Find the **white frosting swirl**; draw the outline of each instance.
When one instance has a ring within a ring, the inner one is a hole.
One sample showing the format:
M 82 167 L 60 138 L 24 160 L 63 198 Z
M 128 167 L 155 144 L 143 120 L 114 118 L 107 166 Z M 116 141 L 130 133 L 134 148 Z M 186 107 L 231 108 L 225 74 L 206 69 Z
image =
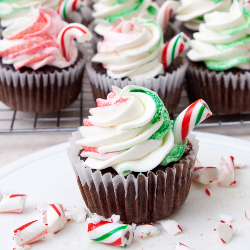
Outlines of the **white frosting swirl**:
M 18 22 L 28 16 L 31 7 L 37 7 L 42 6 L 50 8 L 56 10 L 61 0 L 20 0 L 4 1 L 4 0 L 0 2 L 0 10 L 1 26 L 3 27 L 7 27 L 13 23 Z
M 248 35 L 250 34 L 250 13 L 243 9 L 237 0 L 234 0 L 233 4 L 228 12 L 215 12 L 205 15 L 205 24 L 200 25 L 198 33 L 194 33 L 195 40 L 190 41 L 192 49 L 187 54 L 188 58 L 193 61 L 213 61 L 214 66 L 222 61 L 225 67 L 231 68 L 231 66 L 238 67 L 242 69 L 250 69 L 249 62 L 246 62 L 250 47 L 250 39 Z
M 153 21 L 141 20 L 134 18 L 130 21 L 120 20 L 119 24 L 115 26 L 105 34 L 103 42 L 98 44 L 98 52 L 92 59 L 92 61 L 102 63 L 107 70 L 107 73 L 110 77 L 117 78 L 129 77 L 131 79 L 148 79 L 160 74 L 163 73 L 163 66 L 161 62 L 161 57 L 163 46 L 161 28 Z
M 231 0 L 180 0 L 181 5 L 178 9 L 177 12 L 176 19 L 182 22 L 184 22 L 184 25 L 189 29 L 194 30 L 198 30 L 199 24 L 202 23 L 202 20 L 197 19 L 202 17 L 206 14 L 215 11 L 223 11 L 228 9 L 231 5 Z
M 95 32 L 102 36 L 109 30 L 111 29 L 114 24 L 118 23 L 120 16 L 127 20 L 129 20 L 133 17 L 139 17 L 147 19 L 155 19 L 157 13 L 159 9 L 158 5 L 152 2 L 152 0 L 127 0 L 123 1 L 105 0 L 101 0 L 93 6 L 94 10 L 93 16 L 96 20 L 95 21 L 97 25 L 95 27 Z
M 132 171 L 139 172 L 148 171 L 158 166 L 173 147 L 174 143 L 174 137 L 171 128 L 166 135 L 158 139 L 150 139 L 151 136 L 159 130 L 163 123 L 165 118 L 163 116 L 157 121 L 152 123 L 158 108 L 153 98 L 149 94 L 138 92 L 129 92 L 130 89 L 141 89 L 137 86 L 127 86 L 122 90 L 117 87 L 113 87 L 113 92 L 108 95 L 107 100 L 97 99 L 98 108 L 90 109 L 89 119 L 84 122 L 85 126 L 81 127 L 80 131 L 84 139 L 75 142 L 85 149 L 81 154 L 82 157 L 88 157 L 84 164 L 93 169 L 103 169 L 111 166 L 120 174 L 127 174 Z

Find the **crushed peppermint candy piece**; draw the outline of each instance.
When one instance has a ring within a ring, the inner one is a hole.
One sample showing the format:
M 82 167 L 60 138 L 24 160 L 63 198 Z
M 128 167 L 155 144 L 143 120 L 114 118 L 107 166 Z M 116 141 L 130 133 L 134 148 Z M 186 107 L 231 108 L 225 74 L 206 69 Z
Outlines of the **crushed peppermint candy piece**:
M 232 238 L 234 231 L 231 225 L 226 223 L 220 223 L 218 226 L 217 232 L 218 230 L 219 237 L 223 243 L 228 243 Z
M 190 250 L 191 248 L 179 242 L 176 246 L 175 250 L 188 250 L 189 249 Z
M 212 196 L 211 190 L 210 189 L 206 189 L 205 191 L 208 196 Z
M 85 209 L 74 206 L 72 206 L 65 209 L 65 215 L 67 219 L 67 221 L 72 220 L 77 223 L 81 223 L 86 221 L 87 217 L 87 211 L 86 213 Z
M 47 210 L 49 206 L 50 205 L 42 203 L 37 205 L 36 206 L 35 208 L 38 212 L 37 220 L 41 221 L 46 224 L 47 224 Z
M 246 164 L 245 160 L 236 160 L 235 159 L 234 164 L 235 169 L 240 169 L 245 167 L 246 165 Z
M 135 228 L 135 237 L 140 238 L 147 237 L 149 235 L 153 237 L 158 236 L 160 232 L 158 228 L 153 224 L 150 224 L 146 225 L 140 225 Z
M 250 219 L 250 208 L 248 208 L 245 212 L 245 217 L 248 219 Z
M 182 229 L 176 221 L 168 219 L 169 220 L 160 220 L 159 222 L 167 233 L 173 236 L 183 231 Z
M 36 220 L 31 222 L 30 222 L 20 227 L 14 231 L 14 240 L 16 245 L 20 247 L 39 240 L 45 237 L 48 232 L 48 230 L 45 224 L 40 221 Z
M 219 168 L 220 173 L 218 182 L 219 186 L 226 187 L 234 186 L 236 183 L 235 179 L 234 178 L 234 158 L 231 156 L 225 156 L 221 157 L 221 162 Z
M 0 202 L 0 214 L 1 212 L 4 213 L 22 213 L 23 210 L 25 206 L 27 195 L 23 194 L 15 194 L 8 196 L 4 196 Z
M 229 215 L 222 214 L 218 214 L 217 217 L 218 221 L 222 222 L 220 221 L 227 222 L 231 222 L 233 219 L 233 217 Z
M 50 204 L 47 210 L 47 219 L 49 230 L 49 232 L 56 234 L 57 233 L 62 229 L 63 229 L 66 223 L 66 219 L 65 215 L 64 210 L 61 204 L 57 203 L 53 204 Z
M 23 245 L 25 246 L 17 247 L 13 248 L 13 250 L 27 250 L 31 249 L 31 246 L 29 245 Z
M 120 215 L 115 215 L 114 213 L 111 217 L 111 221 L 114 223 L 119 223 L 123 224 L 123 223 L 120 219 Z

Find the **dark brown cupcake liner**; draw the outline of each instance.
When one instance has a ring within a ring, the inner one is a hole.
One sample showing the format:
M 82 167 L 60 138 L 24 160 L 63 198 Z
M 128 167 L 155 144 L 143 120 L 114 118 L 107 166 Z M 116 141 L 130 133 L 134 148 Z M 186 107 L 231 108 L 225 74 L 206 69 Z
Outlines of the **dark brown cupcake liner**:
M 196 100 L 201 98 L 206 101 L 212 112 L 216 113 L 225 114 L 237 114 L 237 113 L 250 111 L 250 73 L 249 71 L 237 69 L 235 68 L 231 70 L 223 71 L 215 71 L 207 69 L 204 63 L 197 63 L 188 61 L 190 62 L 187 72 L 186 77 L 186 86 L 190 102 L 194 102 Z
M 131 80 L 127 78 L 123 79 L 116 79 L 112 78 L 105 74 L 97 73 L 90 62 L 85 65 L 89 76 L 93 94 L 94 98 L 95 99 L 99 98 L 106 99 L 108 93 L 112 92 L 112 86 L 116 86 L 120 88 L 123 88 L 128 85 L 135 85 L 147 88 L 156 92 L 162 100 L 167 109 L 169 113 L 173 113 L 177 107 L 180 100 L 183 83 L 187 67 L 187 62 L 184 62 L 184 60 L 180 60 L 180 65 L 178 62 L 172 71 L 166 72 L 162 75 L 157 76 L 157 77 L 145 80 Z
M 78 156 L 80 147 L 75 145 L 75 141 L 81 138 L 80 132 L 75 132 L 70 139 L 71 146 L 68 150 L 68 155 L 72 164 L 81 193 L 86 205 L 91 212 L 109 218 L 114 214 L 120 215 L 122 221 L 129 224 L 134 223 L 139 224 L 150 223 L 168 216 L 181 207 L 187 198 L 190 188 L 193 169 L 198 149 L 198 142 L 194 136 L 190 136 L 189 140 L 192 144 L 192 148 L 189 154 L 176 163 L 171 167 L 167 167 L 165 171 L 159 170 L 155 174 L 152 172 L 148 172 L 147 175 L 139 174 L 136 178 L 132 173 L 126 177 L 119 175 L 112 177 L 111 173 L 105 173 L 103 176 L 99 170 L 94 172 L 89 168 L 85 166 Z
M 61 69 L 49 66 L 44 67 L 35 71 L 31 69 L 22 69 L 16 71 L 12 65 L 8 65 L 0 64 L 0 100 L 12 109 L 27 112 L 32 112 L 47 113 L 57 111 L 60 109 L 64 109 L 76 100 L 78 95 L 81 90 L 85 60 L 82 54 L 79 53 L 79 57 L 75 64 L 65 69 Z

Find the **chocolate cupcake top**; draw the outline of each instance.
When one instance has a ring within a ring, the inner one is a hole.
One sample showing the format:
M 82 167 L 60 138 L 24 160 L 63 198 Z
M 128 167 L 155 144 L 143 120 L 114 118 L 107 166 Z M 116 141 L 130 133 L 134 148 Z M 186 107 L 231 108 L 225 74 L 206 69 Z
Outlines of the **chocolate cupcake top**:
M 182 156 L 185 150 L 186 138 L 190 131 L 200 122 L 212 114 L 204 101 L 199 100 L 181 113 L 173 123 L 170 119 L 167 111 L 159 96 L 154 92 L 142 87 L 129 85 L 123 89 L 117 87 L 113 87 L 113 91 L 108 95 L 107 100 L 101 99 L 97 99 L 97 108 L 90 109 L 91 116 L 84 121 L 84 126 L 79 129 L 84 138 L 75 143 L 79 145 L 85 150 L 81 152 L 81 157 L 88 157 L 84 164 L 90 168 L 99 170 L 112 167 L 116 170 L 118 174 L 127 175 L 132 172 L 144 172 L 149 171 L 160 165 L 165 166 L 171 162 L 178 161 Z
M 29 17 L 17 23 L 14 23 L 4 30 L 3 35 L 4 39 L 0 40 L 0 55 L 4 64 L 13 64 L 14 68 L 17 70 L 23 67 L 29 67 L 35 70 L 49 64 L 58 68 L 64 68 L 74 64 L 78 55 L 78 51 L 73 38 L 76 38 L 80 42 L 84 42 L 90 40 L 92 36 L 89 30 L 85 26 L 78 24 L 68 24 L 62 20 L 58 14 L 54 10 L 46 8 L 37 8 L 39 9 L 34 9 L 30 12 Z
M 13 23 L 18 22 L 21 20 L 26 18 L 29 14 L 31 7 L 35 7 L 36 8 L 40 6 L 46 7 L 47 8 L 51 8 L 55 10 L 60 14 L 62 18 L 66 19 L 68 15 L 68 14 L 84 5 L 84 1 L 82 0 L 27 0 L 1 0 L 0 3 L 0 12 L 1 26 L 3 27 L 7 27 Z
M 189 46 L 189 38 L 184 33 L 180 33 L 175 37 L 166 45 L 163 44 L 163 36 L 162 31 L 158 24 L 154 21 L 136 18 L 132 18 L 132 20 L 128 21 L 121 19 L 118 25 L 114 25 L 110 31 L 106 32 L 103 42 L 99 43 L 97 48 L 98 52 L 92 59 L 93 62 L 102 63 L 104 68 L 107 69 L 107 75 L 114 78 L 122 78 L 127 77 L 131 79 L 147 79 L 152 78 L 164 72 L 164 67 L 166 68 L 181 52 Z
M 203 22 L 204 20 L 204 15 L 211 12 L 216 11 L 224 11 L 229 9 L 231 5 L 231 0 L 180 0 L 180 2 L 181 6 L 177 9 L 177 14 L 175 18 L 180 21 L 184 23 L 185 27 L 191 30 L 198 30 L 199 26 L 199 24 Z
M 194 40 L 191 41 L 191 45 L 192 49 L 186 54 L 191 61 L 204 61 L 207 68 L 214 70 L 226 70 L 235 67 L 242 69 L 250 69 L 249 48 L 250 50 L 250 12 L 240 5 L 238 1 L 234 0 L 233 4 L 228 12 L 215 12 L 204 15 L 205 23 L 200 25 L 198 33 L 194 33 Z

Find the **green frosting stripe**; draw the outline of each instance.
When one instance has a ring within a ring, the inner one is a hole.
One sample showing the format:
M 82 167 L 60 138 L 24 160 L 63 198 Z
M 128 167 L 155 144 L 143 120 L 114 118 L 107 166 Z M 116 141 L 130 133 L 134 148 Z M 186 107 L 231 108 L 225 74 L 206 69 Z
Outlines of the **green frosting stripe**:
M 246 37 L 246 38 L 240 40 L 227 44 L 216 44 L 213 46 L 217 47 L 215 48 L 221 51 L 227 50 L 233 48 L 245 45 L 246 44 L 250 43 L 250 37 Z
M 249 56 L 239 56 L 241 57 L 234 58 L 224 61 L 220 61 L 206 60 L 205 62 L 206 66 L 208 69 L 220 71 L 221 70 L 226 70 L 234 67 L 242 63 L 249 63 L 250 61 Z
M 117 232 L 119 231 L 127 228 L 127 224 L 126 226 L 122 226 L 111 231 L 98 238 L 92 240 L 97 241 L 102 241 L 111 236 Z

